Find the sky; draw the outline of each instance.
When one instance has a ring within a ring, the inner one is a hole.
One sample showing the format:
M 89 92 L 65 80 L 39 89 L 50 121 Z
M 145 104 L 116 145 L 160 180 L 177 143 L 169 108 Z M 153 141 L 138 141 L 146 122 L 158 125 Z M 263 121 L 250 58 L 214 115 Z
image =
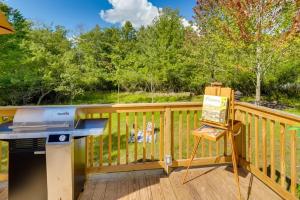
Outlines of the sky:
M 131 21 L 136 28 L 140 27 L 142 25 L 146 25 L 150 24 L 153 18 L 157 16 L 160 9 L 166 7 L 170 7 L 174 9 L 178 9 L 182 17 L 187 20 L 192 20 L 193 12 L 193 8 L 195 5 L 196 0 L 4 0 L 8 5 L 21 11 L 22 14 L 27 18 L 39 23 L 45 23 L 49 25 L 61 25 L 72 31 L 81 30 L 88 30 L 92 28 L 97 24 L 101 27 L 117 26 L 121 25 L 126 21 Z

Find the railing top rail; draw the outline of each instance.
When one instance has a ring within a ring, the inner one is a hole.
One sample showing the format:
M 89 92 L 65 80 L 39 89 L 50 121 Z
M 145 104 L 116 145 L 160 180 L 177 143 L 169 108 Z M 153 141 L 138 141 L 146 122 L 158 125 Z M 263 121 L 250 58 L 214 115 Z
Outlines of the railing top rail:
M 77 105 L 58 105 L 52 106 L 54 105 L 48 106 L 0 106 L 0 116 L 13 116 L 18 108 L 24 108 L 49 107 L 58 107 L 73 106 L 84 112 L 103 112 L 116 111 L 120 112 L 134 111 L 162 111 L 166 108 L 170 108 L 171 110 L 190 109 L 196 109 L 201 107 L 203 103 L 195 102 L 173 102 L 171 103 L 141 103 L 119 104 L 99 104 Z M 243 102 L 235 102 L 235 109 L 247 112 L 264 117 L 283 123 L 291 124 L 300 123 L 300 116 L 295 115 L 285 112 L 272 109 Z
M 79 110 L 86 112 L 98 112 L 112 110 L 129 110 L 133 109 L 137 110 L 150 109 L 157 109 L 154 111 L 164 110 L 162 109 L 169 108 L 173 109 L 180 108 L 192 108 L 201 107 L 203 103 L 193 102 L 173 102 L 171 103 L 140 103 L 118 104 L 95 104 L 73 105 L 60 105 L 38 106 L 0 106 L 0 116 L 13 116 L 15 113 L 17 109 L 24 108 L 28 108 L 49 107 L 63 107 L 70 106 L 75 107 Z
M 239 110 L 251 113 L 277 121 L 284 123 L 291 124 L 300 123 L 300 116 L 292 114 L 286 112 L 273 109 L 248 103 L 242 102 L 236 102 L 235 104 L 235 108 Z

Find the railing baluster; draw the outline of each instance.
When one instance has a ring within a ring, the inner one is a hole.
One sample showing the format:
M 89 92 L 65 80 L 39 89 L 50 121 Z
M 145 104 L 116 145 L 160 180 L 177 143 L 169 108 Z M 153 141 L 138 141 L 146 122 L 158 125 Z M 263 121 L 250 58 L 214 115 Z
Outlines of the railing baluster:
M 152 125 L 151 136 L 151 159 L 153 162 L 154 158 L 154 143 L 155 145 L 154 136 L 154 112 L 152 112 L 151 116 L 152 114 L 151 121 Z M 173 121 L 173 118 L 172 119 Z M 144 139 L 145 141 L 145 138 Z
M 179 159 L 182 159 L 182 138 L 183 124 L 182 111 L 179 111 L 179 135 L 178 133 L 179 141 Z
M 90 136 L 90 145 L 91 143 L 90 148 L 90 154 L 91 154 L 90 158 L 90 162 L 92 167 L 94 166 L 94 136 Z M 90 114 L 89 118 L 93 118 L 93 116 L 94 115 Z
M 3 160 L 2 153 L 2 141 L 0 141 L 0 174 L 2 171 L 2 158 Z
M 255 165 L 258 169 L 259 165 L 259 124 L 258 126 L 259 122 L 259 118 L 256 114 L 255 119 Z
M 263 170 L 264 174 L 268 175 L 267 174 L 267 130 L 266 123 L 267 125 L 267 120 L 268 119 L 264 118 L 262 120 L 262 141 L 263 149 L 262 147 L 263 155 L 262 153 L 263 159 Z
M 100 168 L 103 164 L 103 137 L 102 133 L 99 137 L 99 166 Z M 102 118 L 102 113 L 99 114 L 100 118 Z
M 248 113 L 248 160 L 251 164 L 252 160 L 252 123 L 253 115 Z
M 224 147 L 224 156 L 227 156 L 227 134 L 224 134 L 224 145 L 223 143 Z M 202 153 L 204 156 L 204 151 L 202 146 Z M 203 141 L 202 140 L 202 142 L 203 142 Z M 203 146 L 204 146 L 204 145 L 203 144 Z
M 93 168 L 94 164 L 94 136 L 90 136 L 90 166 L 92 166 Z
M 135 131 L 134 136 L 134 161 L 137 162 L 137 157 L 138 157 L 137 153 L 138 149 L 137 150 L 138 146 L 137 148 L 137 143 L 138 127 L 138 114 L 139 113 L 135 112 L 134 117 L 134 133 Z
M 126 164 L 128 164 L 129 160 L 129 146 L 128 142 L 129 138 L 129 114 L 130 113 L 126 112 L 126 120 L 125 118 L 126 122 L 126 142 L 125 140 L 126 144 Z
M 2 143 L 0 140 L 0 174 L 2 171 L 2 158 L 3 160 L 2 153 Z
M 143 112 L 143 160 L 145 163 L 146 157 L 146 112 Z
M 87 167 L 93 167 L 93 151 L 92 136 L 88 136 L 87 138 L 86 136 L 86 161 Z M 86 119 L 90 118 L 90 114 L 86 114 L 85 117 Z
M 108 137 L 109 135 L 108 140 L 109 140 L 108 143 L 108 159 L 109 163 L 107 164 L 111 165 L 112 161 L 111 155 L 112 147 L 112 113 L 109 113 L 108 126 Z
M 198 111 L 194 111 L 194 129 L 198 128 Z
M 7 158 L 6 163 L 6 167 L 8 170 L 9 166 L 9 144 L 7 144 L 7 145 L 6 149 L 7 147 L 6 154 L 6 160 Z
M 275 121 L 271 120 L 270 123 L 270 159 L 271 171 L 270 175 L 271 173 L 271 178 L 274 182 L 275 180 L 275 147 L 274 134 L 275 128 L 274 130 L 275 125 Z
M 220 144 L 219 140 L 217 141 L 216 142 L 216 156 L 219 156 L 220 152 Z
M 120 133 L 121 135 L 120 131 L 121 133 L 120 126 L 120 113 L 117 114 L 117 118 L 118 128 L 117 126 L 118 132 L 118 145 L 117 160 L 117 165 L 120 165 L 120 145 L 121 141 L 119 140 L 121 140 Z
M 247 125 L 246 118 L 246 113 L 244 112 L 242 112 L 242 121 L 243 125 L 241 133 L 241 138 L 242 136 L 241 143 L 241 155 L 243 159 L 246 159 L 246 150 L 245 152 L 246 148 L 246 129 Z
M 297 170 L 296 166 L 297 164 L 296 160 L 297 158 L 296 153 L 297 151 L 296 146 L 297 148 L 296 142 L 297 138 L 296 137 L 296 131 L 292 131 L 290 132 L 291 134 L 290 142 L 291 144 L 291 193 L 295 196 L 296 196 L 297 178 Z
M 263 172 L 266 176 L 267 174 L 267 143 L 266 136 L 267 138 L 266 133 L 266 118 L 262 118 L 262 149 L 263 165 Z
M 165 109 L 165 113 L 164 130 L 164 155 L 171 155 L 171 124 L 171 111 L 170 107 L 168 107 Z M 169 169 L 166 167 L 165 169 L 167 173 L 169 173 Z
M 164 136 L 164 112 L 161 111 L 160 114 L 160 140 L 159 149 L 159 153 L 160 161 L 164 160 L 163 159 L 164 142 L 163 140 Z
M 281 181 L 281 185 L 284 189 L 285 187 L 286 172 L 285 159 L 285 133 L 286 125 L 284 124 L 280 124 L 280 162 L 281 178 L 280 176 Z
M 186 125 L 187 123 L 186 130 L 186 134 L 187 144 L 186 148 L 187 158 L 189 158 L 189 152 L 190 146 L 189 148 L 190 138 L 190 111 L 187 111 L 186 121 L 187 119 Z
M 193 118 L 194 125 L 193 128 L 194 130 L 198 128 L 198 111 L 194 111 L 194 118 L 193 116 L 194 120 Z M 196 144 L 196 138 L 194 135 L 194 148 Z M 196 158 L 197 156 L 197 150 L 195 156 Z
M 212 141 L 209 141 L 209 157 L 212 157 Z

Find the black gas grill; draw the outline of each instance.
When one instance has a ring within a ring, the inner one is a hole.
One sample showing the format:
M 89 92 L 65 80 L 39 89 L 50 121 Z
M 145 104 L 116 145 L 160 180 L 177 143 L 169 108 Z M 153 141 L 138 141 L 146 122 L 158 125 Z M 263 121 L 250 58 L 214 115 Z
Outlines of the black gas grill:
M 91 135 L 98 135 L 103 133 L 107 120 L 105 119 L 89 119 L 79 120 L 76 107 L 33 107 L 31 108 L 19 108 L 14 117 L 12 123 L 2 124 L 0 128 L 0 140 L 4 140 L 9 142 L 9 200 L 39 200 L 55 198 L 68 199 L 76 199 L 83 188 L 85 179 L 85 141 L 84 137 Z M 71 187 L 69 193 L 59 190 L 59 183 L 63 188 L 66 184 Z M 61 163 L 52 163 L 58 161 L 63 156 L 71 162 Z M 51 169 L 51 166 L 57 165 L 61 165 L 62 171 Z M 67 179 L 64 177 L 71 177 L 69 182 L 61 179 Z M 64 152 L 70 148 L 70 153 L 66 154 Z M 72 169 L 72 171 L 63 171 L 63 169 Z

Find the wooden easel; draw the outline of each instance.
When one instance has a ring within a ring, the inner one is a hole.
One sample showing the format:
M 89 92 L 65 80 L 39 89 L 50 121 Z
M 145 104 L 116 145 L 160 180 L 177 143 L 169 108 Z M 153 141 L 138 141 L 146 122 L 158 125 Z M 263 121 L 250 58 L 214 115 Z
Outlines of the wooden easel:
M 209 87 L 205 87 L 205 95 L 207 95 L 227 97 L 229 102 L 227 111 L 228 111 L 227 115 L 227 119 L 225 123 L 218 123 L 210 121 L 201 120 L 201 125 L 207 125 L 224 130 L 223 137 L 226 133 L 228 135 L 232 148 L 232 160 L 235 178 L 236 184 L 237 184 L 238 192 L 239 199 L 241 199 L 241 195 L 239 183 L 238 169 L 237 165 L 238 159 L 237 149 L 234 138 L 234 134 L 238 132 L 241 127 L 241 123 L 235 120 L 234 113 L 234 91 L 230 88 L 221 87 L 223 85 L 218 83 L 214 83 Z M 187 179 L 189 169 L 196 154 L 201 139 L 207 139 L 213 141 L 217 141 L 222 137 L 214 138 L 209 137 L 209 134 L 199 133 L 197 128 L 193 133 L 196 140 L 192 154 L 188 164 L 186 172 L 184 176 L 182 184 L 186 183 L 186 177 Z

